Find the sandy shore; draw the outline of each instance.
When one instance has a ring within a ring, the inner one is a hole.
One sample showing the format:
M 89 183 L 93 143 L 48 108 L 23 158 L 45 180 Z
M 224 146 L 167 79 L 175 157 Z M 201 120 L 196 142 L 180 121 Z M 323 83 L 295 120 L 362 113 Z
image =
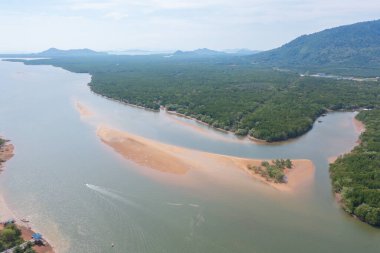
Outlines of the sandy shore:
M 88 117 L 93 116 L 93 112 L 91 111 L 86 107 L 77 101 L 75 103 L 76 110 L 77 109 L 80 114 L 81 117 Z
M 260 165 L 263 160 L 243 158 L 210 153 L 193 150 L 166 144 L 151 140 L 125 132 L 113 129 L 106 126 L 102 126 L 97 129 L 98 137 L 115 151 L 120 154 L 125 158 L 139 165 L 160 171 L 173 174 L 184 175 L 191 170 L 208 171 L 213 170 L 215 174 L 215 168 L 219 168 L 221 172 L 225 168 L 232 168 L 242 170 L 255 179 L 273 187 L 281 191 L 287 192 L 294 191 L 300 186 L 304 186 L 312 182 L 314 175 L 314 167 L 311 161 L 307 160 L 293 160 L 294 168 L 285 172 L 288 177 L 288 184 L 279 184 L 266 181 L 266 179 L 248 169 L 248 165 Z
M 167 114 L 172 117 L 172 119 L 176 121 L 176 123 L 183 125 L 195 131 L 200 134 L 209 136 L 208 137 L 230 142 L 252 142 L 259 145 L 272 145 L 287 144 L 295 141 L 303 135 L 296 137 L 285 140 L 273 142 L 269 142 L 265 140 L 256 138 L 252 136 L 248 135 L 244 136 L 237 136 L 235 132 L 226 130 L 219 128 L 214 127 L 209 124 L 202 121 L 198 119 L 179 113 L 175 111 L 169 111 L 164 107 L 160 108 Z M 225 134 L 230 134 L 235 135 L 236 139 L 220 136 L 213 135 L 208 132 L 203 128 L 174 118 L 176 117 L 189 119 L 199 124 L 206 126 L 211 129 Z
M 14 155 L 14 147 L 10 142 L 6 142 L 3 146 L 0 147 L 0 171 L 3 167 L 5 162 L 12 158 Z M 13 213 L 8 207 L 2 195 L 0 195 L 0 215 L 1 221 L 5 221 L 11 219 L 15 219 L 15 215 Z M 23 225 L 21 225 L 21 220 L 20 222 L 16 222 L 17 227 L 21 230 L 23 239 L 26 241 L 30 240 L 33 233 L 34 234 L 35 233 L 32 229 Z M 54 253 L 54 251 L 52 247 L 46 242 L 46 245 L 39 246 L 37 245 L 33 246 L 33 249 L 38 253 Z M 1 231 L 2 227 L 0 227 Z
M 33 249 L 38 253 L 54 253 L 54 251 L 51 245 L 49 245 L 49 243 L 45 241 L 45 245 L 37 245 L 33 246 Z M 35 232 L 33 231 L 29 228 L 21 225 L 17 225 L 20 230 L 21 230 L 22 234 L 22 238 L 26 241 L 30 240 L 32 236 Z
M 359 133 L 363 133 L 365 131 L 365 127 L 364 123 L 358 120 L 354 117 L 353 120 L 354 125 L 357 132 Z
M 174 112 L 166 111 L 165 112 L 170 120 L 171 120 L 176 124 L 182 125 L 196 133 L 207 137 L 212 139 L 219 140 L 227 142 L 241 142 L 248 141 L 248 138 L 245 137 L 241 138 L 229 138 L 231 137 L 226 135 L 230 134 L 234 134 L 232 132 L 228 132 L 220 130 L 217 129 L 210 126 L 205 123 L 198 120 L 187 117 L 184 116 Z M 191 120 L 214 130 L 216 130 L 221 133 L 213 133 L 209 131 L 203 127 L 181 120 L 180 118 L 191 119 Z
M 13 157 L 14 153 L 14 147 L 11 143 L 7 142 L 2 146 L 0 148 L 0 172 L 4 167 L 4 163 Z M 6 204 L 6 203 L 2 195 L 0 195 L 0 216 L 2 220 L 6 220 L 14 217 L 13 213 L 11 211 Z

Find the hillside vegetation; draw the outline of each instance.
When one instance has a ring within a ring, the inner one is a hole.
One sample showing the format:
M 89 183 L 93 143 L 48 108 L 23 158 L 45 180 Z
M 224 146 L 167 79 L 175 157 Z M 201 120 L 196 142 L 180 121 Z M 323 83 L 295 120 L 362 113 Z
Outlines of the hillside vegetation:
M 365 76 L 379 76 L 378 70 L 380 66 L 380 20 L 376 20 L 337 27 L 308 35 L 301 36 L 279 48 L 257 54 L 251 57 L 257 63 L 303 71 L 320 72 L 348 75 Z
M 369 111 L 362 111 L 356 117 L 366 124 L 366 130 L 361 137 L 361 144 L 355 148 L 352 152 L 337 159 L 334 163 L 330 165 L 330 169 L 334 192 L 341 194 L 343 207 L 347 212 L 356 216 L 363 221 L 375 226 L 380 226 L 380 110 L 373 110 Z

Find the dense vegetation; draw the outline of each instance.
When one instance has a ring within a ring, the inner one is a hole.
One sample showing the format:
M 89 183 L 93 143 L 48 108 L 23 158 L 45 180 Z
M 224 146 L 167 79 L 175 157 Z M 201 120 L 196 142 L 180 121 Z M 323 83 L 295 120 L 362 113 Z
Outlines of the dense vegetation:
M 340 194 L 344 208 L 347 212 L 356 216 L 363 221 L 375 226 L 380 226 L 380 110 L 373 110 L 369 111 L 362 111 L 356 117 L 366 124 L 366 131 L 360 136 L 361 144 L 355 148 L 352 152 L 337 159 L 336 162 L 330 165 L 330 169 L 333 186 L 334 191 Z
M 0 232 L 0 250 L 1 252 L 7 249 L 13 248 L 14 247 L 23 243 L 24 241 L 21 236 L 21 231 L 17 228 L 15 224 L 7 224 Z M 16 247 L 14 251 L 14 253 L 34 253 L 36 252 L 32 249 L 32 245 L 30 242 L 25 249 L 21 249 L 20 247 Z
M 255 174 L 259 174 L 263 177 L 268 181 L 273 181 L 277 183 L 287 183 L 287 179 L 285 175 L 285 169 L 291 169 L 293 166 L 292 162 L 288 159 L 284 160 L 285 159 L 275 159 L 277 160 L 273 160 L 270 164 L 268 161 L 263 161 L 260 166 L 249 165 L 247 169 L 253 170 Z
M 156 110 L 163 106 L 170 110 L 195 118 L 209 124 L 214 127 L 234 132 L 240 135 L 250 135 L 255 138 L 271 141 L 279 141 L 299 136 L 308 131 L 312 126 L 316 118 L 328 110 L 349 110 L 364 107 L 372 108 L 380 105 L 380 89 L 379 82 L 360 82 L 329 79 L 325 78 L 303 77 L 293 72 L 284 72 L 252 65 L 245 57 L 231 56 L 216 56 L 204 58 L 198 58 L 151 56 L 101 56 L 97 57 L 69 57 L 38 60 L 25 62 L 29 64 L 49 64 L 61 67 L 71 71 L 92 74 L 92 80 L 90 84 L 91 89 L 95 92 L 114 99 Z
M 338 74 L 362 76 L 379 76 L 378 70 L 380 66 L 380 20 L 375 21 L 363 22 L 334 28 L 308 35 L 301 36 L 279 48 L 268 51 L 252 56 L 253 61 L 261 64 L 305 71 L 332 73 Z

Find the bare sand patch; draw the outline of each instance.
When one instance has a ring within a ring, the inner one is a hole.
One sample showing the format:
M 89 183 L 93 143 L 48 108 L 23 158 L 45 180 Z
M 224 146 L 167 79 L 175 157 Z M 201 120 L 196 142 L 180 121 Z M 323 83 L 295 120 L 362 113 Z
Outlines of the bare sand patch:
M 248 165 L 260 165 L 263 160 L 243 158 L 198 151 L 162 143 L 148 139 L 122 131 L 116 130 L 106 126 L 100 126 L 97 130 L 98 137 L 115 151 L 120 154 L 125 158 L 139 165 L 160 171 L 180 175 L 184 175 L 191 170 L 197 170 L 206 173 L 211 171 L 213 173 L 223 173 L 223 168 L 233 168 L 242 170 L 255 179 L 265 183 L 281 191 L 286 191 L 291 192 L 301 186 L 305 186 L 313 180 L 314 172 L 314 167 L 311 161 L 307 160 L 293 160 L 294 168 L 284 171 L 288 178 L 288 183 L 282 184 L 267 181 L 266 179 L 248 169 Z M 216 172 L 215 169 L 220 169 Z

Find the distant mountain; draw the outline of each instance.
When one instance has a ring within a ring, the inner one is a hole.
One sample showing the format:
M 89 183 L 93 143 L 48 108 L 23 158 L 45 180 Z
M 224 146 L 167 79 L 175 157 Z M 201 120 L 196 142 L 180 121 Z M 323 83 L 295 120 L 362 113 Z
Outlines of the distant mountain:
M 107 55 L 107 53 L 94 51 L 86 48 L 87 49 L 77 49 L 63 50 L 55 48 L 51 48 L 47 50 L 36 54 L 35 55 L 39 57 L 64 57 L 83 56 L 94 56 Z
M 173 53 L 173 50 L 160 50 L 162 51 L 156 50 L 153 51 L 149 50 L 131 49 L 127 50 L 118 50 L 108 51 L 109 54 L 116 55 L 154 55 L 169 54 Z
M 251 55 L 259 53 L 261 51 L 256 50 L 252 50 L 244 48 L 240 49 L 227 49 L 223 51 L 229 54 L 244 55 Z
M 176 56 L 194 56 L 198 57 L 209 56 L 219 56 L 226 55 L 226 53 L 224 52 L 212 50 L 205 48 L 201 48 L 203 49 L 198 49 L 191 51 L 183 51 L 179 50 L 174 53 L 173 55 Z
M 259 64 L 264 64 L 278 67 L 299 68 L 303 69 L 310 68 L 338 69 L 367 68 L 378 68 L 380 65 L 380 20 L 376 20 L 337 27 L 308 35 L 303 35 L 288 43 L 278 48 L 256 54 L 252 58 L 253 62 Z

